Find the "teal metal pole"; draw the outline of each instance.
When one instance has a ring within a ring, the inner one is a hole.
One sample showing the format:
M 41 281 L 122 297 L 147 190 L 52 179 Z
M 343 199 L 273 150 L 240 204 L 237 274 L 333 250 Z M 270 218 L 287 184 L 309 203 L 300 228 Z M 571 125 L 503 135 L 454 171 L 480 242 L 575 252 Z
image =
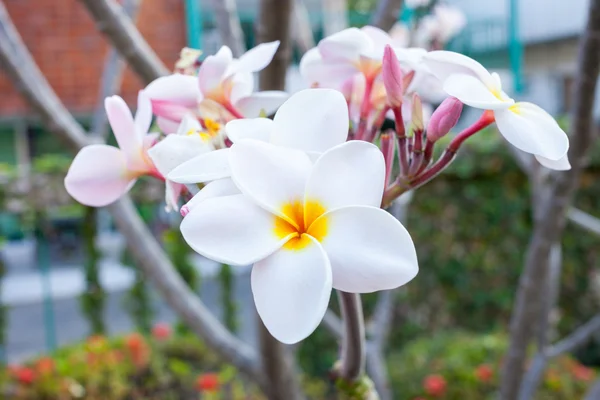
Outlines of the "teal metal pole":
M 509 52 L 510 66 L 513 77 L 514 92 L 519 95 L 523 90 L 523 44 L 520 37 L 519 26 L 519 0 L 509 0 L 509 19 L 508 23 L 509 33 Z
M 52 288 L 50 277 L 50 259 L 48 238 L 45 237 L 43 229 L 41 225 L 44 222 L 40 221 L 38 223 L 36 239 L 37 239 L 38 261 L 41 268 L 41 279 L 43 295 L 43 314 L 45 329 L 46 346 L 48 351 L 52 351 L 56 349 L 57 346 L 56 335 L 55 316 L 53 307 Z
M 187 33 L 187 46 L 196 49 L 201 49 L 202 45 L 202 35 L 203 31 L 202 26 L 202 14 L 200 0 L 185 0 L 186 29 Z

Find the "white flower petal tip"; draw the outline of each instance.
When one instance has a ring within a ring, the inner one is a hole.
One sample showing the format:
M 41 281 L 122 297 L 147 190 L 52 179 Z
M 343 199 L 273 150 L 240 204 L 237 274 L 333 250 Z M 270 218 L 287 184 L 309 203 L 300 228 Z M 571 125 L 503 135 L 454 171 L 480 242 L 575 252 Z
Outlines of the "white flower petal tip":
M 233 181 L 229 178 L 215 180 L 209 183 L 189 201 L 184 205 L 189 213 L 200 203 L 210 198 L 234 195 L 241 193 Z
M 418 264 L 416 252 L 412 238 L 400 222 L 384 210 L 375 207 L 361 206 L 350 206 L 331 211 L 322 217 L 327 219 L 328 230 L 321 243 L 327 254 L 332 265 L 333 277 L 333 287 L 339 290 L 355 293 L 367 293 L 382 290 L 394 289 L 411 281 L 418 274 Z
M 545 111 L 538 106 L 531 103 L 523 102 L 519 102 L 508 109 L 494 111 L 494 116 L 498 129 L 508 142 L 522 151 L 550 160 L 560 160 L 566 155 L 569 148 L 569 140 L 567 135 L 553 118 Z
M 229 164 L 229 155 L 230 149 L 226 148 L 212 151 L 202 154 L 183 163 L 175 168 L 167 175 L 167 179 L 180 183 L 187 184 L 206 182 L 231 176 Z
M 242 113 L 246 117 L 252 118 L 262 115 L 270 116 L 288 99 L 289 95 L 285 92 L 281 91 L 264 91 L 262 92 L 257 92 L 245 97 L 240 98 L 235 104 L 236 109 Z
M 126 160 L 124 154 L 117 148 L 105 145 L 91 145 L 83 148 L 75 157 L 65 178 L 64 184 L 67 191 L 74 199 L 83 204 L 94 207 L 101 207 L 112 203 L 117 200 L 129 190 L 135 181 L 135 177 L 128 176 Z
M 274 118 L 275 127 L 271 142 L 277 145 L 293 148 L 305 151 L 322 152 L 328 149 L 346 141 L 348 134 L 349 120 L 347 103 L 343 95 L 338 91 L 331 89 L 307 89 L 298 92 L 290 97 L 278 110 Z
M 332 289 L 332 275 L 331 268 L 328 258 L 323 249 L 316 240 L 309 238 L 309 243 L 301 250 L 280 249 L 270 256 L 256 263 L 252 269 L 251 280 L 252 290 L 258 313 L 269 332 L 280 342 L 288 344 L 294 344 L 308 337 L 319 325 L 327 309 Z
M 552 160 L 536 155 L 535 157 L 540 164 L 545 167 L 552 170 L 561 171 L 571 170 L 571 165 L 568 159 L 567 155 L 557 160 Z
M 260 44 L 244 53 L 237 62 L 235 72 L 245 72 L 250 73 L 257 72 L 265 68 L 271 61 L 280 45 L 280 41 L 274 41 L 272 42 L 264 43 Z
M 270 140 L 274 126 L 272 120 L 265 118 L 254 118 L 250 119 L 239 119 L 230 121 L 225 127 L 225 131 L 229 139 L 234 143 L 244 139 L 252 139 L 267 142 Z
M 274 221 L 273 215 L 254 204 L 241 194 L 231 196 L 215 197 L 204 200 L 194 207 L 183 220 L 181 226 L 182 235 L 186 241 L 195 251 L 204 256 L 218 262 L 241 266 L 248 265 L 265 258 L 283 246 L 289 237 L 280 238 L 273 233 Z

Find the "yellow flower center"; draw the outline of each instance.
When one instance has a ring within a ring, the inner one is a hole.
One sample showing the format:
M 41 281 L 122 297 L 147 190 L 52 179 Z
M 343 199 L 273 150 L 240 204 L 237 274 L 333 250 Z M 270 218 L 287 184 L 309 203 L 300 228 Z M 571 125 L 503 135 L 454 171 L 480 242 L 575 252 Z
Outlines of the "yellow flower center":
M 209 134 L 213 137 L 217 135 L 220 130 L 221 127 L 219 123 L 207 117 L 204 121 L 207 130 Z
M 273 230 L 276 235 L 280 240 L 293 234 L 283 247 L 289 250 L 301 250 L 308 246 L 311 242 L 309 235 L 318 241 L 321 242 L 328 232 L 328 224 L 327 217 L 323 215 L 326 211 L 322 204 L 317 201 L 309 200 L 304 203 L 300 201 L 296 201 L 285 203 L 281 208 L 281 212 L 287 218 L 275 217 Z

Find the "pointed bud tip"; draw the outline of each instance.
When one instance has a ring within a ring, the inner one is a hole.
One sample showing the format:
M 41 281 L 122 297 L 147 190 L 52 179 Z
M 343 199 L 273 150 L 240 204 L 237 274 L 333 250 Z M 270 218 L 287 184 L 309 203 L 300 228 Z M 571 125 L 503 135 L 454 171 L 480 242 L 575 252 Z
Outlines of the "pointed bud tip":
M 453 97 L 447 97 L 433 113 L 430 119 L 427 130 L 427 137 L 431 142 L 435 142 L 450 132 L 450 131 L 457 123 L 460 117 L 462 111 L 463 105 L 459 100 Z
M 392 108 L 401 106 L 403 94 L 403 74 L 401 69 L 399 60 L 398 60 L 394 51 L 390 45 L 386 45 L 384 52 L 382 67 L 382 78 L 386 90 L 387 100 L 389 104 Z

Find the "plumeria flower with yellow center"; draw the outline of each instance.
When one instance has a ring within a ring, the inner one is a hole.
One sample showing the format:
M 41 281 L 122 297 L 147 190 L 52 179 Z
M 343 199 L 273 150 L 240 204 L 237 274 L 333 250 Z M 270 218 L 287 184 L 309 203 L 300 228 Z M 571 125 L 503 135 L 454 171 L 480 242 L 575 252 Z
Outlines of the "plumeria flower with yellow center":
M 345 99 L 338 91 L 331 89 L 306 89 L 291 96 L 277 111 L 273 120 L 265 118 L 243 119 L 231 121 L 226 125 L 225 130 L 228 138 L 234 143 L 247 139 L 253 139 L 271 143 L 276 145 L 305 151 L 314 157 L 331 148 L 346 141 L 348 134 L 348 111 Z M 179 166 L 169 173 L 168 178 L 175 182 L 186 184 L 198 183 L 227 178 L 231 176 L 229 160 L 230 149 L 221 149 L 213 152 L 201 155 Z
M 108 97 L 105 101 L 105 107 L 108 119 L 117 141 L 119 148 L 102 144 L 89 145 L 80 150 L 74 159 L 65 178 L 65 186 L 68 193 L 80 203 L 90 206 L 98 207 L 110 204 L 126 193 L 133 185 L 139 176 L 148 175 L 163 179 L 162 175 L 156 168 L 146 152 L 156 142 L 157 134 L 147 134 L 152 120 L 151 104 L 145 93 L 141 90 L 138 96 L 138 108 L 134 119 L 125 101 L 118 96 Z
M 416 251 L 410 235 L 398 220 L 380 208 L 384 186 L 385 167 L 382 153 L 375 145 L 361 141 L 351 141 L 328 149 L 313 163 L 306 152 L 255 140 L 243 140 L 232 145 L 230 153 L 231 177 L 241 194 L 204 199 L 182 221 L 181 230 L 185 239 L 195 251 L 216 261 L 240 266 L 254 264 L 251 276 L 252 291 L 259 315 L 272 335 L 283 343 L 295 343 L 309 336 L 319 324 L 327 308 L 332 288 L 346 292 L 363 293 L 396 288 L 409 282 L 418 272 Z
M 225 45 L 215 54 L 207 57 L 200 66 L 197 77 L 180 74 L 175 74 L 157 79 L 148 85 L 145 89 L 152 101 L 153 110 L 161 127 L 168 132 L 174 131 L 184 115 L 191 112 L 200 117 L 210 116 L 220 122 L 226 122 L 234 118 L 251 117 L 258 117 L 262 111 L 268 115 L 275 111 L 288 96 L 284 91 L 266 91 L 254 93 L 254 73 L 264 69 L 271 61 L 279 45 L 278 41 L 260 44 L 237 59 L 233 58 L 231 50 Z
M 478 62 L 462 54 L 446 51 L 436 51 L 428 53 L 422 61 L 438 79 L 443 82 L 443 87 L 447 94 L 456 98 L 465 104 L 477 108 L 492 111 L 498 130 L 510 144 L 523 151 L 534 155 L 539 162 L 544 166 L 551 169 L 564 170 L 570 169 L 567 153 L 569 146 L 568 136 L 551 116 L 537 105 L 526 102 L 516 102 L 502 90 L 500 78 L 497 73 L 490 73 Z
M 209 120 L 205 121 L 206 129 L 203 129 L 201 125 L 197 119 L 191 115 L 186 115 L 182 121 L 176 133 L 168 135 L 149 150 L 148 154 L 161 174 L 166 177 L 172 170 L 187 161 L 199 155 L 207 153 L 214 150 L 219 147 L 224 147 L 223 138 L 219 135 L 220 127 L 216 122 Z M 179 197 L 185 185 L 166 179 L 166 198 L 167 210 L 177 210 Z

